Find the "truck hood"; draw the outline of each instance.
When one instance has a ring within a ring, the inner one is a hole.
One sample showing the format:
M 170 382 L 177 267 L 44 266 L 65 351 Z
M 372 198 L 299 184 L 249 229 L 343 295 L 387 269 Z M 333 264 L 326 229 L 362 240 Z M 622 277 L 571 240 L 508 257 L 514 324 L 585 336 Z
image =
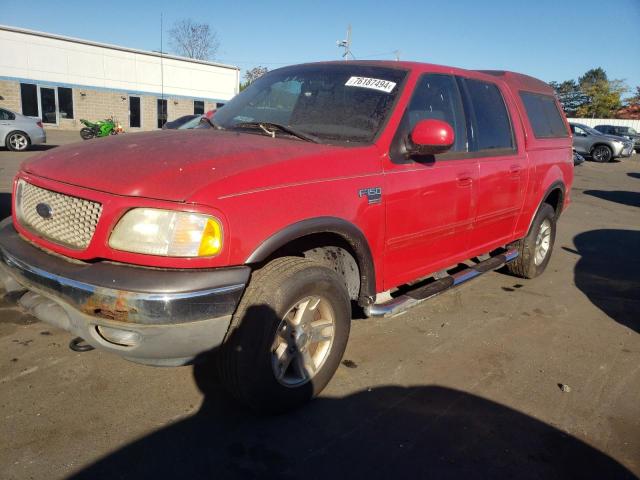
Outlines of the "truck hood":
M 201 201 L 203 191 L 207 192 L 207 197 L 218 197 L 264 187 L 306 180 L 311 173 L 318 177 L 318 169 L 309 168 L 310 157 L 319 158 L 350 148 L 316 144 L 286 137 L 273 138 L 257 134 L 205 129 L 195 129 L 129 134 L 91 140 L 59 147 L 32 158 L 23 164 L 22 169 L 27 173 L 65 183 L 114 194 L 180 202 Z M 282 163 L 295 163 L 288 168 L 279 168 Z

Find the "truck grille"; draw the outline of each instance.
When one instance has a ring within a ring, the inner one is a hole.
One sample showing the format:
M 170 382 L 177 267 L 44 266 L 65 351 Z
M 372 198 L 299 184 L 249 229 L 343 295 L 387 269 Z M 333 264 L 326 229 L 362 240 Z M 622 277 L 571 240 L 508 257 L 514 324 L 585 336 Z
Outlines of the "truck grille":
M 88 246 L 92 238 L 102 211 L 102 205 L 99 203 L 55 192 L 34 186 L 23 180 L 19 180 L 16 191 L 16 214 L 21 225 L 39 235 L 55 243 L 77 249 L 83 249 Z

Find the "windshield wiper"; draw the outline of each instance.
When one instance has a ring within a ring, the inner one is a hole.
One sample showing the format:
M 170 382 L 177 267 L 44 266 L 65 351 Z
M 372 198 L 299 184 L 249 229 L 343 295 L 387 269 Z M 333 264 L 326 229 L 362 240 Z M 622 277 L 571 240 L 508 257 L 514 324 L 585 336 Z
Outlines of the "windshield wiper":
M 272 122 L 241 122 L 229 127 L 230 129 L 241 128 L 256 128 L 261 130 L 265 133 L 275 138 L 275 131 L 279 130 L 285 133 L 306 141 L 316 143 L 321 143 L 321 140 L 315 136 L 301 131 L 292 127 Z

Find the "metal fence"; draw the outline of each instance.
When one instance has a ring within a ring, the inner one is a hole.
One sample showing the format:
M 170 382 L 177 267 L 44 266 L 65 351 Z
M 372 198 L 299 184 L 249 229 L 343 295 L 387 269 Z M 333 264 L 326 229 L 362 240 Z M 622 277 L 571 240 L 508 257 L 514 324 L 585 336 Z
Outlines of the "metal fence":
M 640 120 L 607 119 L 589 118 L 568 118 L 568 121 L 571 122 L 580 123 L 592 127 L 599 125 L 614 125 L 630 127 L 634 128 L 636 131 L 640 131 Z

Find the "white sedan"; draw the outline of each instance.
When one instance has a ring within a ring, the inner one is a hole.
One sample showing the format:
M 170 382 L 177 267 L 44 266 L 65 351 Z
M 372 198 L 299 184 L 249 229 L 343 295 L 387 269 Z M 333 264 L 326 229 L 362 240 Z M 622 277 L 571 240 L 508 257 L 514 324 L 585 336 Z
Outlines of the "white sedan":
M 27 149 L 32 145 L 46 143 L 46 135 L 41 120 L 37 118 L 28 117 L 18 113 L 2 108 L 0 108 L 0 145 L 4 144 L 9 150 L 16 151 L 23 151 Z

